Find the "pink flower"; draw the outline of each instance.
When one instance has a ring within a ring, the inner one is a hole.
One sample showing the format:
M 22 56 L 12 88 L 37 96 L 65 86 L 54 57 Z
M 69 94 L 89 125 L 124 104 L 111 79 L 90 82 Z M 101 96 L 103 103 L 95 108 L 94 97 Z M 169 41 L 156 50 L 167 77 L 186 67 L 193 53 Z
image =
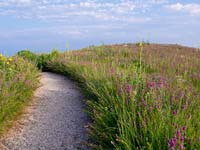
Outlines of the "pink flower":
M 177 112 L 175 111 L 174 110 L 173 115 L 177 115 Z
M 183 135 L 181 138 L 181 142 L 185 143 L 184 142 L 185 139 Z
M 183 145 L 179 144 L 179 150 L 183 150 Z
M 179 129 L 177 132 L 177 136 L 180 138 L 181 137 L 181 133 Z
M 182 131 L 185 131 L 186 130 L 186 126 L 183 126 L 182 129 Z
M 132 85 L 128 84 L 126 84 L 126 88 L 125 86 L 126 92 L 130 94 L 133 90 Z
M 174 150 L 176 145 L 176 138 L 174 136 L 173 138 L 169 140 L 168 144 L 169 144 L 171 150 Z

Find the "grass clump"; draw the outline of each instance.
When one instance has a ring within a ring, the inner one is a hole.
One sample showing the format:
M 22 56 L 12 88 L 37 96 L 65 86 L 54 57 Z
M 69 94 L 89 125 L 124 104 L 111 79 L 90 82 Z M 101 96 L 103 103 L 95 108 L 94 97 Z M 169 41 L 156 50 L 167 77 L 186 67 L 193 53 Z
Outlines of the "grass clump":
M 182 150 L 184 149 L 189 150 L 200 149 L 200 115 L 199 111 L 200 105 L 200 99 L 199 95 L 200 89 L 200 53 L 192 48 L 183 47 L 176 45 L 168 45 L 146 44 L 143 42 L 136 45 L 134 44 L 103 46 L 86 48 L 78 51 L 68 51 L 48 63 L 47 68 L 49 70 L 65 74 L 71 77 L 80 83 L 89 96 L 87 101 L 88 107 L 88 112 L 93 121 L 90 127 L 91 137 L 95 144 L 93 144 L 95 149 L 110 150 L 114 149 L 119 150 L 131 150 L 135 149 L 154 150 Z
M 31 97 L 38 84 L 38 74 L 39 74 L 38 70 L 35 66 L 35 65 L 26 60 L 25 60 L 21 57 L 16 56 L 7 58 L 0 54 L 0 131 L 2 132 L 4 128 L 7 124 L 7 122 L 17 116 L 23 106 Z

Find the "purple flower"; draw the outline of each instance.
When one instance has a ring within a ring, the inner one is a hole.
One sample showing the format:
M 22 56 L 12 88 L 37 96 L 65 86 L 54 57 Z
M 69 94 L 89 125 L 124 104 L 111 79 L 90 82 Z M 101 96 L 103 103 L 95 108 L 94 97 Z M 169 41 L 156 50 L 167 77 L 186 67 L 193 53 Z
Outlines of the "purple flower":
M 186 126 L 183 126 L 182 129 L 182 131 L 185 131 L 186 130 Z
M 161 107 L 159 103 L 157 106 L 157 109 L 160 109 Z
M 181 131 L 179 129 L 177 132 L 177 135 L 180 139 L 181 135 Z
M 165 77 L 156 75 L 151 76 L 150 78 L 146 83 L 147 89 L 155 89 L 166 88 L 168 86 L 167 79 Z
M 145 100 L 143 98 L 142 100 L 142 105 L 143 103 L 144 107 L 147 107 L 148 106 Z
M 169 144 L 171 149 L 173 149 L 175 147 L 176 143 L 176 138 L 174 136 L 171 140 L 170 138 L 168 145 Z
M 177 115 L 177 112 L 175 111 L 174 110 L 173 115 Z
M 183 150 L 183 145 L 181 144 L 179 144 L 179 150 Z
M 132 85 L 128 84 L 126 84 L 126 88 L 125 86 L 126 92 L 130 94 L 132 91 L 133 90 Z
M 181 136 L 181 141 L 183 144 L 185 139 L 184 136 Z

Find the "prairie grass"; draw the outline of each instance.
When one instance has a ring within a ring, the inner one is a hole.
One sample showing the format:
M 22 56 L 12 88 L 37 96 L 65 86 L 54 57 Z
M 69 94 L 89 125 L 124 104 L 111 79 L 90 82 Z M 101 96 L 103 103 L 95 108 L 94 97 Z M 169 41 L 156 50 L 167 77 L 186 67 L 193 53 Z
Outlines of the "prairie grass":
M 48 70 L 61 73 L 69 76 L 79 82 L 88 95 L 87 110 L 93 121 L 90 126 L 90 132 L 94 149 L 110 150 L 114 149 L 119 150 L 132 150 L 136 149 L 145 150 L 184 150 L 196 150 L 200 149 L 200 66 L 200 53 L 197 49 L 173 45 L 163 45 L 139 43 L 140 44 L 132 44 L 90 47 L 77 51 L 68 51 L 59 56 L 48 63 Z
M 23 106 L 31 97 L 34 91 L 38 85 L 38 81 L 39 73 L 35 65 L 20 57 L 13 57 L 7 58 L 0 54 L 0 132 L 4 132 L 3 131 L 8 124 L 8 122 L 16 117 L 19 113 L 23 107 Z

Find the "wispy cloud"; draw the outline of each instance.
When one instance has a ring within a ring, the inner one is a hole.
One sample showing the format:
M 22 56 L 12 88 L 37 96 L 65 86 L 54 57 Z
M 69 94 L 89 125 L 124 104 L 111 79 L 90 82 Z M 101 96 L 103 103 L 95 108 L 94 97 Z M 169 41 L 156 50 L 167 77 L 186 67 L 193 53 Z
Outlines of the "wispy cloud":
M 192 15 L 199 15 L 200 17 L 200 4 L 193 3 L 185 4 L 180 3 L 176 3 L 176 4 L 167 5 L 166 7 L 171 10 L 180 12 L 184 12 L 188 13 Z
M 0 4 L 0 15 L 10 15 L 15 16 L 19 18 L 26 19 L 36 19 L 46 21 L 64 21 L 66 22 L 70 20 L 74 20 L 82 18 L 85 18 L 86 20 L 95 19 L 94 21 L 120 21 L 134 23 L 146 22 L 150 20 L 150 17 L 138 16 L 138 12 L 144 13 L 146 9 L 152 5 L 161 4 L 166 2 L 166 0 L 162 0 L 158 1 L 154 0 L 147 0 L 145 4 L 141 1 L 122 0 L 114 2 L 113 1 L 109 2 L 101 2 L 93 0 L 88 0 L 76 2 L 64 0 L 63 1 L 59 0 L 52 1 L 50 0 L 7 0 L 3 0 Z

